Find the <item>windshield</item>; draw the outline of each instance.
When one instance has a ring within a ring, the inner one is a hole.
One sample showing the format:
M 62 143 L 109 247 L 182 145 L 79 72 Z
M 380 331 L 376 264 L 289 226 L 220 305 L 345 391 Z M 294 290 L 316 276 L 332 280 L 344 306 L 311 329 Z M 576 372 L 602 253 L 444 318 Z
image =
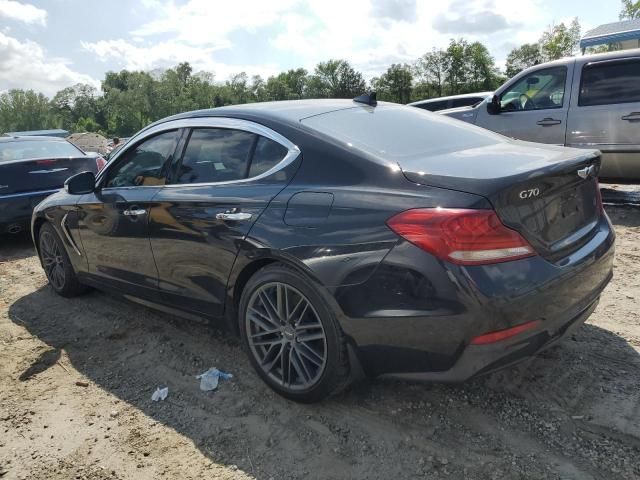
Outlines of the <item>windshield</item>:
M 0 163 L 16 160 L 65 157 L 78 156 L 84 155 L 81 151 L 68 142 L 63 140 L 58 141 L 54 140 L 49 141 L 43 140 L 25 140 L 23 141 L 18 141 L 0 142 Z
M 344 142 L 349 146 L 355 147 L 380 158 L 399 161 L 406 158 L 421 157 L 485 146 L 505 141 L 502 136 L 438 114 L 434 114 L 417 108 L 389 105 L 379 105 L 375 108 L 367 107 L 357 107 L 325 113 L 303 119 L 301 123 Z

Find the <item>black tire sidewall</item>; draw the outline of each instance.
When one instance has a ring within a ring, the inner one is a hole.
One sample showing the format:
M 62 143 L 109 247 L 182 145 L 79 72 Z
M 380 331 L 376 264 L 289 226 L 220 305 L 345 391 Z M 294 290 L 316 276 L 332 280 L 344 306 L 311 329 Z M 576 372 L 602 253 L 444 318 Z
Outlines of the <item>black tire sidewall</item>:
M 75 271 L 72 265 L 66 249 L 58 234 L 52 224 L 46 222 L 40 229 L 38 238 L 39 254 L 42 263 L 42 237 L 45 232 L 51 234 L 59 249 L 63 258 L 64 265 L 63 265 L 65 277 L 63 288 L 57 288 L 50 280 L 48 274 L 45 269 L 45 275 L 46 275 L 50 285 L 56 293 L 62 296 L 71 296 L 75 295 L 79 285 Z
M 286 266 L 275 265 L 266 267 L 255 274 L 248 282 L 243 291 L 240 302 L 238 312 L 239 327 L 243 345 L 255 370 L 265 383 L 276 392 L 285 397 L 300 402 L 309 403 L 317 401 L 325 397 L 331 393 L 339 379 L 340 368 L 343 361 L 342 333 L 336 320 L 327 303 L 317 291 L 309 279 L 298 272 Z M 316 311 L 325 331 L 327 346 L 327 361 L 323 372 L 319 380 L 310 388 L 303 390 L 289 390 L 281 386 L 267 375 L 262 369 L 250 348 L 246 333 L 246 313 L 249 301 L 255 291 L 261 286 L 273 282 L 278 282 L 287 284 L 299 290 L 308 300 Z

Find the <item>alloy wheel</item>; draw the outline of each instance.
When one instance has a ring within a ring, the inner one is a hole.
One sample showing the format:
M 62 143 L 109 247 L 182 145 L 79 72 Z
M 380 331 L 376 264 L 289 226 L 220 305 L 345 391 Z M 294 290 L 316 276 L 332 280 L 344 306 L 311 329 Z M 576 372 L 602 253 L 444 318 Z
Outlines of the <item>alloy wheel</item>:
M 44 268 L 48 278 L 51 283 L 57 290 L 61 290 L 64 287 L 65 279 L 64 258 L 57 241 L 50 232 L 46 231 L 41 234 L 41 254 Z
M 279 282 L 271 282 L 263 285 L 254 291 L 248 303 L 245 322 L 246 334 L 251 352 L 264 373 L 281 386 L 293 390 L 303 390 L 312 387 L 320 378 L 327 362 L 327 341 L 323 325 L 316 311 L 308 299 L 297 289 L 287 284 Z

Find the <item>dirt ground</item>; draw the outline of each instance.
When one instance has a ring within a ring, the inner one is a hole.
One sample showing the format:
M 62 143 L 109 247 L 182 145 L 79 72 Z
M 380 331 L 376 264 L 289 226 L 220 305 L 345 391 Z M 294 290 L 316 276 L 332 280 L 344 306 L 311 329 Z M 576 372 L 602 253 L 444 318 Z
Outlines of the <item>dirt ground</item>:
M 640 479 L 640 209 L 608 208 L 618 235 L 615 275 L 594 315 L 574 337 L 517 368 L 456 386 L 381 380 L 360 384 L 340 396 L 317 405 L 300 405 L 284 400 L 268 389 L 254 374 L 237 341 L 202 324 L 177 319 L 97 291 L 77 299 L 63 299 L 51 292 L 27 238 L 3 239 L 0 248 L 0 479 L 237 479 L 365 478 L 369 479 L 442 478 L 493 479 Z M 194 376 L 213 366 L 234 373 L 234 379 L 222 382 L 216 392 L 202 393 Z M 158 385 L 168 385 L 170 394 L 164 402 L 153 403 L 149 397 Z

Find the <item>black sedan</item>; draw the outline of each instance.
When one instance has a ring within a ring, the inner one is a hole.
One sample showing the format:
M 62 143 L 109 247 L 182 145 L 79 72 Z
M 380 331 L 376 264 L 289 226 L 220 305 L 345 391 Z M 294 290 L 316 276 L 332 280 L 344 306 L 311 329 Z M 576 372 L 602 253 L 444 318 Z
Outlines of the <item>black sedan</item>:
M 219 318 L 240 335 L 256 372 L 277 392 L 296 401 L 316 401 L 347 386 L 356 372 L 372 375 L 388 374 L 438 381 L 459 381 L 505 367 L 539 352 L 570 334 L 591 314 L 612 275 L 614 232 L 601 204 L 596 176 L 600 165 L 599 152 L 524 143 L 415 108 L 383 103 L 366 96 L 353 100 L 298 101 L 244 105 L 186 113 L 158 121 L 136 134 L 97 177 L 86 172 L 68 179 L 65 190 L 38 204 L 31 221 L 34 241 L 52 288 L 62 296 L 74 296 L 92 287 L 113 291 L 146 305 L 187 317 Z
M 47 196 L 61 189 L 66 179 L 72 174 L 84 171 L 96 172 L 107 163 L 97 154 L 87 154 L 64 139 L 55 137 L 27 136 L 12 136 L 10 137 L 0 137 L 0 235 L 5 233 L 16 234 L 29 227 L 33 207 Z

